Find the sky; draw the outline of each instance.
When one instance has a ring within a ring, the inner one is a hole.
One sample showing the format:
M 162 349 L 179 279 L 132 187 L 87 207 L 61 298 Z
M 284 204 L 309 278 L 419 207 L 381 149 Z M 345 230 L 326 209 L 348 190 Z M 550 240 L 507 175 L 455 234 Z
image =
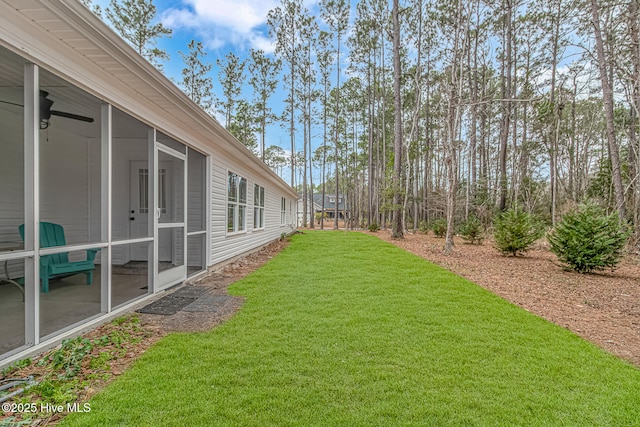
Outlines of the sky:
M 153 4 L 157 7 L 157 19 L 173 31 L 170 38 L 164 37 L 158 40 L 158 47 L 169 54 L 170 60 L 163 63 L 163 72 L 176 83 L 182 81 L 181 73 L 184 66 L 180 52 L 188 52 L 188 43 L 192 40 L 201 41 L 207 54 L 203 61 L 213 65 L 211 76 L 213 78 L 214 92 L 218 99 L 223 99 L 221 88 L 218 82 L 218 73 L 217 60 L 232 52 L 243 60 L 247 59 L 251 49 L 260 49 L 269 54 L 273 53 L 275 46 L 268 33 L 267 16 L 269 11 L 280 5 L 280 0 L 154 0 Z M 267 145 L 278 145 L 290 153 L 290 141 L 287 130 L 278 124 L 274 124 L 267 129 Z M 277 114 L 284 109 L 283 101 L 286 96 L 282 85 L 272 99 L 272 107 Z M 304 0 L 304 4 L 311 14 L 318 14 L 318 0 Z M 248 82 L 249 70 L 245 68 L 245 90 L 241 97 L 249 99 L 253 96 Z M 93 4 L 100 6 L 103 11 L 109 6 L 109 0 L 93 0 Z M 282 178 L 289 182 L 289 170 L 285 170 Z M 220 114 L 217 121 L 224 122 Z

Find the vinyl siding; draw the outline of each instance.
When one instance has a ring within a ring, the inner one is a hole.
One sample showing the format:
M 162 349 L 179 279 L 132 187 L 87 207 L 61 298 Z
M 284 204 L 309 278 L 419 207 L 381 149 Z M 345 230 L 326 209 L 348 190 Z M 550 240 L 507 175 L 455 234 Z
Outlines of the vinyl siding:
M 280 226 L 280 205 L 282 196 L 290 200 L 290 196 L 257 173 L 252 168 L 223 155 L 211 155 L 211 177 L 211 221 L 212 227 L 210 244 L 212 249 L 210 263 L 215 265 L 264 245 L 280 237 L 282 233 L 290 233 L 295 228 L 290 224 Z M 247 206 L 246 231 L 230 234 L 226 233 L 227 197 L 227 178 L 229 170 L 247 179 Z M 256 183 L 265 188 L 265 229 L 253 230 L 254 187 Z

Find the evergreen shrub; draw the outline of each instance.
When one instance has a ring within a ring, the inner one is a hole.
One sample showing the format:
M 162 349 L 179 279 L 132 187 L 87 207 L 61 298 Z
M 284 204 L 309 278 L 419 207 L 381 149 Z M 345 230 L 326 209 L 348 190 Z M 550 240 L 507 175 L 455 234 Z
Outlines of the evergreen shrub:
M 512 208 L 497 216 L 494 222 L 494 239 L 496 248 L 504 254 L 516 256 L 524 253 L 529 250 L 534 243 L 543 235 L 543 228 L 533 216 L 517 208 Z
M 431 229 L 435 235 L 437 237 L 441 238 L 445 236 L 447 229 L 447 221 L 444 219 L 437 219 L 433 221 L 431 225 Z
M 475 216 L 470 216 L 467 221 L 460 226 L 458 232 L 462 239 L 472 244 L 476 243 L 481 244 L 484 237 L 483 232 L 482 225 L 480 219 Z
M 558 259 L 570 269 L 583 273 L 603 270 L 607 268 L 613 268 L 619 263 L 623 256 L 623 251 L 629 235 L 616 212 L 608 216 L 602 208 L 594 204 L 586 204 L 566 214 L 562 220 L 548 236 L 552 251 L 557 255 Z

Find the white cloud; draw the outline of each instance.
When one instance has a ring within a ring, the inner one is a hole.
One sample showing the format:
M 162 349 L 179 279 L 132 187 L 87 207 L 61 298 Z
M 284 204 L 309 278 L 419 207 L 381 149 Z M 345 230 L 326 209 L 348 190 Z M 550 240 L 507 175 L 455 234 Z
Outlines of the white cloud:
M 184 28 L 195 30 L 202 37 L 205 44 L 210 47 L 220 47 L 225 43 L 240 45 L 245 45 L 271 52 L 273 48 L 271 44 L 257 28 L 265 24 L 267 19 L 267 15 L 269 11 L 279 5 L 279 1 L 273 0 L 218 0 L 214 1 L 208 0 L 183 0 L 182 5 L 166 10 L 162 16 L 163 23 L 172 28 Z
M 278 2 L 271 0 L 217 0 L 213 2 L 210 0 L 186 0 L 186 2 L 192 6 L 196 15 L 210 22 L 220 25 L 229 27 L 240 33 L 250 33 L 253 28 L 266 22 L 267 15 L 270 10 L 277 6 Z
M 272 54 L 275 50 L 275 45 L 273 41 L 262 36 L 263 35 L 255 34 L 251 40 L 251 45 L 253 48 L 261 50 L 265 52 L 265 54 Z

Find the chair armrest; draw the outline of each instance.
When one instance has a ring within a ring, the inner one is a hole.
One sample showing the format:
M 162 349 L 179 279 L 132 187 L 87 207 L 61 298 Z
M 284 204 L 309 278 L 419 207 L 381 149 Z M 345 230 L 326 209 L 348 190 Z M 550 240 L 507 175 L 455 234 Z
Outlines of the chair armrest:
M 40 258 L 40 263 L 41 267 L 48 267 L 50 260 L 50 255 L 41 255 Z
M 97 253 L 100 249 L 89 249 L 85 252 L 87 252 L 87 260 L 93 262 Z

